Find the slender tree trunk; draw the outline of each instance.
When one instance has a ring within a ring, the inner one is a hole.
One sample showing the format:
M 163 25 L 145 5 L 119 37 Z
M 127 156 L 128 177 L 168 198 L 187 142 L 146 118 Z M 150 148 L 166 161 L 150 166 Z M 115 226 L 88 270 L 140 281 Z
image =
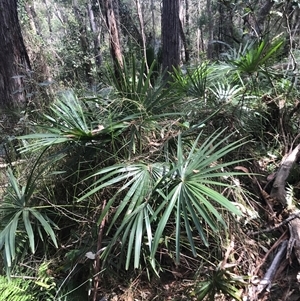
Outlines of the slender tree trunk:
M 48 4 L 47 0 L 43 0 L 43 2 L 45 6 L 47 13 L 47 21 L 50 35 L 52 33 L 52 29 L 51 18 L 52 10 L 50 6 Z
M 189 54 L 187 42 L 186 36 L 184 30 L 184 28 L 186 24 L 186 17 L 184 14 L 186 11 L 181 6 L 180 13 L 179 22 L 179 26 L 181 42 L 183 47 L 181 47 L 182 51 L 181 59 L 182 63 L 183 61 L 188 62 L 189 60 Z
M 197 33 L 197 55 L 198 63 L 200 60 L 200 49 L 202 53 L 204 50 L 203 39 L 202 24 L 198 24 Z M 199 1 L 197 11 L 198 18 L 200 18 L 201 12 L 201 5 Z
M 54 7 L 54 14 L 58 20 L 59 20 L 62 25 L 66 25 L 64 24 L 68 23 L 68 19 L 67 15 L 65 15 L 62 11 L 64 10 L 59 7 L 58 7 L 57 3 L 53 3 Z M 64 34 L 66 35 L 67 34 L 67 30 L 66 30 L 65 26 L 63 26 L 64 30 Z
M 257 34 L 261 37 L 264 31 L 263 28 L 268 15 L 270 13 L 271 9 L 275 3 L 273 0 L 266 0 L 268 1 L 264 1 L 264 4 L 259 11 L 256 20 L 256 30 Z
M 80 37 L 79 35 L 81 49 L 84 57 L 88 56 L 89 43 L 87 33 L 86 25 L 86 21 L 82 16 L 80 8 L 78 4 L 77 0 L 73 0 L 73 8 L 74 14 L 77 20 L 77 23 L 80 24 L 79 29 Z M 93 84 L 92 71 L 92 64 L 90 60 L 85 58 L 83 58 L 83 66 L 85 74 L 85 77 L 88 83 L 91 85 Z
M 136 4 L 137 12 L 139 20 L 140 30 L 142 38 L 142 44 L 143 52 L 146 68 L 147 74 L 149 71 L 149 67 L 147 63 L 146 43 L 146 39 L 144 29 L 144 24 L 143 15 L 141 7 L 140 2 L 139 0 L 136 0 Z
M 186 8 L 185 6 L 186 14 L 186 25 L 185 23 L 186 31 L 186 36 L 185 34 L 186 39 L 185 58 L 186 62 L 189 62 L 190 58 L 190 49 L 191 45 L 190 36 L 190 20 L 189 1 L 191 0 L 185 0 Z
M 22 36 L 17 13 L 17 0 L 1 0 L 0 3 L 0 105 L 10 106 L 24 104 L 26 103 L 26 93 L 25 91 L 26 87 L 24 83 L 24 77 L 30 72 L 30 64 Z
M 97 67 L 100 67 L 101 65 L 101 61 L 100 42 L 100 33 L 98 25 L 96 22 L 93 9 L 91 3 L 89 2 L 87 6 L 90 24 L 91 30 L 93 34 L 94 53 L 95 57 L 95 63 Z
M 25 3 L 25 8 L 27 15 L 29 19 L 29 23 L 32 31 L 37 35 L 41 35 L 41 30 L 39 22 L 37 18 L 36 11 L 35 13 L 34 5 L 32 1 L 29 1 Z
M 180 61 L 180 25 L 179 14 L 180 0 L 163 0 L 162 19 L 162 50 L 163 62 L 162 64 L 164 72 L 165 71 L 173 72 L 173 67 L 178 68 Z
M 156 34 L 155 19 L 155 9 L 154 0 L 151 0 L 151 11 L 152 27 L 152 31 L 153 43 L 153 47 L 155 47 L 156 39 Z
M 123 64 L 122 53 L 119 35 L 117 16 L 116 17 L 115 10 L 117 8 L 113 7 L 118 3 L 112 0 L 104 0 L 105 2 L 105 7 L 106 11 L 105 13 L 106 17 L 106 21 L 109 33 L 110 47 L 111 54 L 114 64 L 116 78 L 121 76 L 120 71 L 120 67 L 121 69 L 123 68 Z
M 207 58 L 210 59 L 214 58 L 213 57 L 213 29 L 214 31 L 213 24 L 212 9 L 212 5 L 211 0 L 207 0 L 206 8 L 207 10 L 208 28 L 207 27 L 208 35 L 207 53 Z
M 263 4 L 259 10 L 254 13 L 248 14 L 245 15 L 243 19 L 244 19 L 244 30 L 245 32 L 249 32 L 250 34 L 246 35 L 246 36 L 258 38 L 263 38 L 263 37 L 266 32 L 265 28 L 266 22 L 267 19 L 268 21 L 268 16 L 271 10 L 271 9 L 275 3 L 273 0 L 265 0 L 267 1 L 263 1 Z M 255 10 L 254 9 L 250 7 L 253 11 Z

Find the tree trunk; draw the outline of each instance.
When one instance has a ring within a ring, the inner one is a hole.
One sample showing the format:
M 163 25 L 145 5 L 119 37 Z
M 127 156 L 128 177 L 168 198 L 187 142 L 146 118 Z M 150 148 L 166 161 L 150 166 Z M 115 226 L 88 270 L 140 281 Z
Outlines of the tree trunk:
M 183 62 L 188 62 L 189 60 L 189 53 L 188 49 L 186 36 L 184 30 L 184 29 L 186 26 L 186 8 L 184 8 L 182 0 L 180 4 L 179 15 L 179 20 L 180 38 L 180 44 L 181 42 L 180 50 L 181 48 L 180 61 Z
M 0 3 L 0 104 L 6 106 L 24 105 L 26 102 L 26 97 L 24 79 L 30 69 L 30 63 L 23 40 L 17 13 L 17 0 L 1 0 Z
M 100 42 L 100 33 L 98 25 L 96 22 L 92 5 L 91 3 L 88 3 L 87 6 L 90 24 L 91 29 L 93 36 L 94 49 L 95 61 L 96 66 L 99 67 L 101 66 L 101 61 Z
M 214 31 L 212 9 L 212 5 L 211 0 L 207 0 L 206 6 L 207 12 L 207 16 L 208 22 L 207 26 L 208 26 L 207 30 L 208 32 L 208 36 L 207 53 L 207 57 L 208 59 L 212 59 L 213 57 L 213 41 Z
M 173 72 L 173 67 L 178 68 L 180 61 L 180 25 L 179 14 L 180 0 L 163 0 L 162 17 L 162 50 L 163 62 L 162 64 L 164 72 L 165 71 Z
M 87 33 L 86 22 L 85 18 L 82 15 L 81 10 L 81 6 L 80 8 L 78 2 L 79 1 L 75 0 L 73 2 L 73 9 L 77 22 L 79 26 L 79 31 L 80 35 L 79 37 L 81 49 L 83 54 L 82 61 L 82 65 L 84 70 L 85 76 L 85 78 L 91 87 L 93 85 L 92 70 L 92 64 L 90 59 L 88 59 L 89 55 L 89 42 Z
M 41 30 L 39 22 L 37 18 L 37 16 L 35 10 L 34 5 L 31 0 L 30 2 L 25 3 L 25 8 L 27 15 L 29 19 L 29 23 L 32 31 L 33 31 L 34 34 L 42 36 L 41 35 Z
M 271 9 L 275 3 L 275 2 L 271 0 L 268 0 L 264 2 L 264 4 L 259 11 L 258 14 L 256 22 L 256 32 L 258 33 L 259 37 L 262 37 L 264 32 L 264 26 L 265 22 L 268 18 L 267 17 L 269 14 L 271 10 Z
M 155 18 L 155 9 L 154 0 L 151 0 L 151 15 L 152 25 L 152 29 L 153 45 L 151 46 L 155 47 L 156 39 L 156 33 Z
M 43 0 L 43 2 L 45 5 L 45 6 L 47 13 L 47 22 L 49 30 L 50 35 L 52 32 L 51 18 L 52 10 L 51 6 L 49 6 L 46 0 Z
M 186 40 L 185 57 L 186 62 L 189 62 L 190 58 L 190 49 L 191 45 L 190 36 L 190 15 L 189 6 L 190 8 L 189 1 L 191 0 L 185 0 L 185 2 L 186 8 L 185 6 L 186 14 L 186 26 L 185 24 L 186 30 L 186 36 L 185 34 Z
M 145 62 L 147 74 L 149 71 L 149 67 L 147 61 L 146 44 L 146 40 L 144 28 L 144 24 L 143 15 L 140 2 L 139 0 L 136 0 L 136 6 L 138 18 L 139 20 L 140 30 L 142 38 L 142 49 Z
M 123 63 L 121 46 L 119 36 L 117 17 L 115 13 L 115 9 L 114 5 L 118 5 L 116 4 L 118 3 L 113 0 L 105 0 L 105 5 L 106 13 L 105 11 L 107 25 L 109 33 L 110 47 L 111 55 L 114 63 L 115 73 L 115 74 L 117 78 L 121 76 L 119 73 L 120 73 L 120 67 L 122 70 L 123 66 Z

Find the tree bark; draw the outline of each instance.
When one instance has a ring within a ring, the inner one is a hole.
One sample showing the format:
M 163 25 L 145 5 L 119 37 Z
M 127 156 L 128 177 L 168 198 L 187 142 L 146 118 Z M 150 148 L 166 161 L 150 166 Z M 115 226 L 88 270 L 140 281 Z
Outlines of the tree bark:
M 271 197 L 276 199 L 281 203 L 284 208 L 288 205 L 286 199 L 286 190 L 285 188 L 287 179 L 293 166 L 299 157 L 300 155 L 300 144 L 294 148 L 294 149 L 287 157 L 282 164 L 276 174 L 276 175 L 272 188 L 270 195 Z
M 288 249 L 288 255 L 293 250 L 298 261 L 300 264 L 300 224 L 299 211 L 296 206 L 293 205 L 291 201 L 290 204 L 287 199 L 286 185 L 288 177 L 293 166 L 298 160 L 300 156 L 300 144 L 299 144 L 289 153 L 277 172 L 272 188 L 270 196 L 282 204 L 283 208 L 287 208 L 287 212 L 290 218 L 293 214 L 296 218 L 292 219 L 289 223 L 290 237 Z
M 97 67 L 100 67 L 101 65 L 101 61 L 100 42 L 100 33 L 98 25 L 96 22 L 92 5 L 90 2 L 87 5 L 88 12 L 91 30 L 93 34 L 94 51 L 95 59 L 95 63 Z
M 186 14 L 187 12 L 183 5 L 183 4 L 182 0 L 180 3 L 179 22 L 180 35 L 181 49 L 180 61 L 183 62 L 185 61 L 187 63 L 189 60 L 189 53 L 187 43 L 187 41 L 184 29 L 186 26 L 187 21 L 186 23 L 187 18 Z
M 144 57 L 146 68 L 147 74 L 149 71 L 149 67 L 147 61 L 146 44 L 146 40 L 144 28 L 144 24 L 143 15 L 140 2 L 139 0 L 136 0 L 136 5 L 139 22 L 141 35 L 142 37 L 142 49 Z
M 153 43 L 153 47 L 155 46 L 156 40 L 156 33 L 155 18 L 155 9 L 154 0 L 151 0 L 151 13 L 152 27 L 152 31 Z
M 162 66 L 164 71 L 173 72 L 173 67 L 178 68 L 180 61 L 180 25 L 179 14 L 180 0 L 163 0 L 162 17 L 162 51 L 163 61 Z
M 0 104 L 6 106 L 24 105 L 26 102 L 26 93 L 25 91 L 26 87 L 24 83 L 24 77 L 29 74 L 30 68 L 30 63 L 23 40 L 17 12 L 17 0 L 1 0 L 0 3 Z
M 213 22 L 212 9 L 212 5 L 211 0 L 207 0 L 206 6 L 208 23 L 207 26 L 208 26 L 207 30 L 208 32 L 208 36 L 207 53 L 207 57 L 208 59 L 212 59 L 213 57 L 213 39 L 214 31 Z
M 105 0 L 105 7 L 106 11 L 105 13 L 106 17 L 106 21 L 109 33 L 111 55 L 114 63 L 115 73 L 115 74 L 117 78 L 121 76 L 119 73 L 120 73 L 120 67 L 122 70 L 123 66 L 123 63 L 121 46 L 120 42 L 118 26 L 117 17 L 115 13 L 115 9 L 114 5 L 118 3 L 112 0 Z
M 267 16 L 268 16 L 271 10 L 271 9 L 275 3 L 273 0 L 266 0 L 264 4 L 259 11 L 256 22 L 256 31 L 261 38 L 265 30 L 263 30 L 266 19 L 267 21 Z
M 81 8 L 77 0 L 73 0 L 73 9 L 79 28 L 78 27 L 79 32 L 79 36 L 80 44 L 83 55 L 82 60 L 82 64 L 85 75 L 85 78 L 89 84 L 89 85 L 93 85 L 92 70 L 92 65 L 91 60 L 86 58 L 89 57 L 89 42 L 87 32 L 85 16 L 84 18 L 81 13 Z M 77 73 L 78 78 L 79 80 L 79 77 Z
M 186 37 L 185 54 L 185 61 L 188 62 L 189 62 L 190 58 L 190 49 L 191 45 L 190 40 L 190 15 L 189 6 L 190 8 L 189 1 L 191 0 L 185 0 L 186 8 L 185 7 L 186 15 L 186 22 L 185 26 L 186 28 L 186 32 L 185 39 Z
M 34 34 L 42 36 L 41 35 L 41 30 L 39 22 L 37 18 L 37 16 L 34 8 L 34 4 L 30 1 L 25 4 L 25 8 L 27 15 L 29 19 L 29 22 L 31 29 L 34 33 Z
M 43 2 L 45 5 L 45 6 L 47 13 L 47 22 L 49 30 L 50 35 L 52 32 L 51 17 L 52 11 L 51 6 L 49 6 L 46 0 L 43 0 Z

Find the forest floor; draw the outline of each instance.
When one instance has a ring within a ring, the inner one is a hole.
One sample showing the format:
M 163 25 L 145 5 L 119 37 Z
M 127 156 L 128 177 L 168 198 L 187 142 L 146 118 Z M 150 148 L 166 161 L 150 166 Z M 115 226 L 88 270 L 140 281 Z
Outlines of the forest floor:
M 163 301 L 194 301 L 198 300 L 196 295 L 192 292 L 195 284 L 193 276 L 186 278 L 178 278 L 165 274 L 159 279 L 154 280 L 150 283 L 136 278 L 129 286 L 124 285 L 120 283 L 109 289 L 102 289 L 103 297 L 100 301 L 148 301 L 152 300 Z M 300 288 L 299 265 L 295 259 L 290 263 L 287 259 L 282 262 L 270 287 L 254 297 L 253 291 L 257 289 L 257 282 L 251 283 L 245 289 L 241 289 L 241 300 L 246 301 L 300 301 Z M 227 296 L 227 297 L 220 293 L 215 295 L 213 300 L 222 301 L 233 300 L 233 298 Z M 204 300 L 209 300 L 208 298 Z
M 222 251 L 224 260 L 224 266 L 232 264 L 231 272 L 236 275 L 250 276 L 245 279 L 246 285 L 242 286 L 234 285 L 239 291 L 240 300 L 245 301 L 300 301 L 300 266 L 294 251 L 289 253 L 289 245 L 284 251 L 282 258 L 272 274 L 273 275 L 269 285 L 264 285 L 262 290 L 261 282 L 272 268 L 272 263 L 274 262 L 280 248 L 283 243 L 290 244 L 290 229 L 286 218 L 280 210 L 274 214 L 264 201 L 264 197 L 258 196 L 256 202 L 252 202 L 252 206 L 258 206 L 254 209 L 259 213 L 260 218 L 251 220 L 248 225 L 239 227 L 234 230 L 231 229 L 230 247 L 224 247 Z M 110 285 L 101 291 L 107 297 L 107 301 L 144 301 L 148 300 L 167 301 L 196 301 L 198 296 L 195 287 L 202 281 L 206 281 L 209 276 L 211 267 L 203 265 L 201 269 L 194 266 L 192 269 L 184 264 L 177 269 L 174 265 L 173 270 L 162 273 L 159 278 L 153 279 L 149 282 L 147 278 L 143 279 L 140 275 L 136 278 L 132 277 L 130 281 L 125 283 L 121 280 L 111 286 Z M 217 290 L 211 299 L 207 298 L 203 300 L 230 301 L 234 299 L 223 294 Z M 211 249 L 207 254 L 215 254 L 215 250 Z M 259 196 L 259 193 L 253 189 L 252 193 Z M 257 184 L 258 180 L 253 181 Z
M 281 262 L 270 285 L 264 289 L 261 293 L 258 293 L 258 288 L 260 281 L 264 276 L 276 254 L 281 242 L 289 239 L 289 229 L 286 223 L 280 227 L 275 227 L 278 222 L 273 220 L 261 195 L 252 206 L 257 206 L 256 211 L 260 211 L 260 219 L 249 222 L 249 227 L 241 228 L 239 233 L 235 232 L 234 245 L 230 251 L 230 255 L 234 259 L 229 262 L 235 262 L 239 269 L 239 273 L 245 276 L 249 276 L 244 287 L 238 287 L 240 292 L 240 297 L 242 301 L 300 301 L 300 267 L 296 256 L 292 253 L 288 258 L 284 257 Z M 152 300 L 163 301 L 196 301 L 198 296 L 194 289 L 198 281 L 204 281 L 207 267 L 203 266 L 203 271 L 199 271 L 200 267 L 191 269 L 183 265 L 180 271 L 175 269 L 167 271 L 161 274 L 159 278 L 153 277 L 149 282 L 147 276 L 140 274 L 134 275 L 129 278 L 124 277 L 120 277 L 116 279 L 107 279 L 101 283 L 100 281 L 99 289 L 100 301 L 148 301 Z M 217 292 L 211 300 L 223 301 L 232 300 L 234 299 Z M 2 174 L 0 189 L 5 189 L 6 180 L 5 173 Z M 258 232 L 263 229 L 274 226 L 274 230 L 267 234 Z M 248 233 L 257 231 L 258 235 L 250 235 Z M 249 192 L 258 195 L 257 189 Z M 200 274 L 200 276 L 195 277 L 196 272 Z M 223 252 L 224 254 L 228 251 L 224 248 Z

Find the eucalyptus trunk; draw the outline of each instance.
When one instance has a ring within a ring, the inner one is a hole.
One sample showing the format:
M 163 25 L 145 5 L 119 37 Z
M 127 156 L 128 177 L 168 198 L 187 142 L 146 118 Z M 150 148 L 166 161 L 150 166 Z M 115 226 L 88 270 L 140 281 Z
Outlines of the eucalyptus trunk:
M 211 0 L 207 0 L 206 6 L 208 23 L 207 26 L 208 37 L 207 52 L 207 57 L 208 59 L 212 59 L 213 57 L 213 44 L 214 30 L 214 26 L 212 10 L 212 2 Z
M 30 74 L 30 63 L 24 43 L 19 22 L 17 11 L 17 0 L 1 0 L 0 3 L 0 104 L 6 106 L 12 106 L 26 103 L 26 87 L 23 79 Z
M 101 61 L 100 42 L 100 31 L 95 17 L 93 8 L 91 3 L 88 3 L 87 8 L 89 17 L 90 25 L 93 36 L 94 51 L 95 59 L 95 63 L 97 67 L 100 67 L 101 65 Z
M 105 0 L 105 9 L 106 21 L 109 33 L 110 49 L 111 55 L 114 63 L 115 73 L 115 74 L 118 79 L 121 75 L 119 70 L 123 68 L 123 63 L 121 46 L 120 41 L 118 26 L 118 16 L 119 15 L 114 12 L 118 10 L 117 8 L 118 2 L 113 0 Z
M 41 35 L 41 29 L 34 6 L 34 2 L 30 1 L 29 1 L 25 3 L 25 8 L 29 21 L 30 27 L 34 34 Z
M 147 74 L 149 71 L 149 67 L 147 61 L 146 44 L 146 39 L 144 25 L 143 13 L 141 7 L 140 1 L 138 0 L 136 0 L 136 6 L 138 18 L 139 20 L 140 30 L 142 38 L 142 49 L 145 62 Z
M 178 68 L 180 61 L 180 21 L 179 16 L 180 0 L 163 0 L 162 19 L 162 49 L 163 63 L 162 61 L 163 70 L 171 72 L 173 71 L 173 67 Z

